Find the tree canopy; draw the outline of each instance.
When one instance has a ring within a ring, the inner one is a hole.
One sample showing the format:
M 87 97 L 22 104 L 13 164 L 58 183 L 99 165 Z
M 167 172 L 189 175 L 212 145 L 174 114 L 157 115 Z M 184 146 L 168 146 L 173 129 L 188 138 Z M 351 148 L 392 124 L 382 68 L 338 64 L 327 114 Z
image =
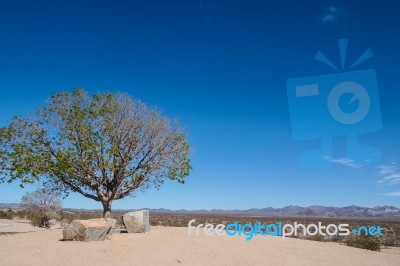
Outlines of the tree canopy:
M 51 189 L 57 189 L 67 193 L 71 191 L 79 193 L 86 197 L 103 203 L 105 217 L 110 214 L 112 201 L 127 197 L 137 190 L 153 186 L 158 187 L 167 179 L 175 180 L 183 184 L 191 169 L 189 156 L 190 148 L 185 134 L 176 121 L 172 122 L 155 110 L 125 94 L 119 93 L 97 93 L 91 97 L 83 90 L 76 89 L 72 92 L 62 92 L 51 96 L 46 106 L 38 110 L 33 118 L 14 117 L 8 126 L 0 128 L 0 177 L 4 182 L 19 179 L 23 182 L 33 182 L 39 179 L 45 180 L 45 185 Z

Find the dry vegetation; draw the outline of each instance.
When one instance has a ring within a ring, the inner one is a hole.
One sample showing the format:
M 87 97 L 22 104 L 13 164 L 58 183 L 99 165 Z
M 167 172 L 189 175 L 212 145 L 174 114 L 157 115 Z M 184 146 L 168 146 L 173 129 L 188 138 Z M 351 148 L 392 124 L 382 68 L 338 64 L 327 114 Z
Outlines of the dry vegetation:
M 326 242 L 334 242 L 363 249 L 378 250 L 381 248 L 400 247 L 400 221 L 366 220 L 332 219 L 301 218 L 297 217 L 293 218 L 244 217 L 224 216 L 213 215 L 179 214 L 151 213 L 150 218 L 150 222 L 152 226 L 183 227 L 187 227 L 190 220 L 194 219 L 197 221 L 192 225 L 201 224 L 227 224 L 237 222 L 243 224 L 249 223 L 256 224 L 259 220 L 264 224 L 274 223 L 276 224 L 280 221 L 283 223 L 288 223 L 292 224 L 296 222 L 307 225 L 308 224 L 322 222 L 323 225 L 345 223 L 350 225 L 350 230 L 362 226 L 375 226 L 379 225 L 384 228 L 384 236 L 379 238 L 375 237 L 356 237 L 353 235 L 349 237 L 333 236 L 324 236 L 318 235 L 311 237 L 297 236 L 297 238 L 308 240 Z M 102 212 L 90 211 L 67 211 L 63 210 L 59 216 L 62 224 L 67 224 L 76 219 L 89 219 L 102 217 Z M 0 211 L 0 219 L 29 219 L 29 212 L 22 209 L 18 210 L 4 209 Z M 123 229 L 122 218 L 123 212 L 114 212 L 111 217 L 117 219 L 117 226 Z
M 160 214 L 151 214 L 150 220 L 151 225 L 155 225 L 181 227 L 186 227 L 191 219 L 195 219 L 197 224 L 205 224 L 209 223 L 214 225 L 219 224 L 227 224 L 236 222 L 243 224 L 249 223 L 254 224 L 258 223 L 260 221 L 264 224 L 277 223 L 279 222 L 292 224 L 295 222 L 301 223 L 307 225 L 312 223 L 316 224 L 321 221 L 323 225 L 343 223 L 350 225 L 350 230 L 363 226 L 375 226 L 379 225 L 384 228 L 384 237 L 369 237 L 362 236 L 358 237 L 352 236 L 348 237 L 334 236 L 323 236 L 319 235 L 306 237 L 307 236 L 297 236 L 297 238 L 323 242 L 335 242 L 354 247 L 380 251 L 381 247 L 385 248 L 392 247 L 400 247 L 400 222 L 396 221 L 368 220 L 329 219 L 303 218 L 286 218 L 250 217 L 216 216 L 214 215 L 182 215 Z

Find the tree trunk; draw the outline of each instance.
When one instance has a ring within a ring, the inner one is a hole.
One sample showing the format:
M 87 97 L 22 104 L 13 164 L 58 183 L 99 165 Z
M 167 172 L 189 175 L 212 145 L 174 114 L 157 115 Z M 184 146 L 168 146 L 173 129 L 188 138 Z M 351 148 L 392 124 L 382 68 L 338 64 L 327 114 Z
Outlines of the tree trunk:
M 112 203 L 111 201 L 109 202 L 102 202 L 103 208 L 103 218 L 111 218 L 111 207 Z

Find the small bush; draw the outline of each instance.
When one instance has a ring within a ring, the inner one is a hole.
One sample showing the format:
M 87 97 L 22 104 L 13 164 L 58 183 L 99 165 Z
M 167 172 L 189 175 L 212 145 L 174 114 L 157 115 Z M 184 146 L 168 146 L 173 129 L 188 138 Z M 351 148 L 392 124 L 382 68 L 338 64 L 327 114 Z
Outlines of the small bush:
M 324 242 L 326 241 L 324 236 L 322 235 L 316 234 L 318 235 L 313 236 L 307 239 L 314 241 L 323 242 Z
M 16 212 L 16 217 L 19 219 L 24 219 L 26 218 L 28 213 L 24 210 L 20 210 Z
M 381 243 L 379 238 L 378 237 L 370 236 L 354 236 L 350 237 L 345 240 L 345 244 L 348 246 L 375 251 L 380 251 L 381 249 Z
M 0 210 L 0 219 L 10 219 L 10 220 L 14 218 L 14 214 L 15 214 L 13 210 L 11 209 L 6 210 L 8 211 L 4 211 Z
M 394 239 L 393 235 L 389 234 L 391 235 L 386 235 L 382 242 L 382 244 L 386 247 L 396 246 L 395 245 L 395 237 Z
M 37 227 L 49 227 L 50 218 L 45 215 L 43 215 L 39 212 L 33 212 L 33 211 L 28 213 L 27 218 L 30 222 L 31 225 Z

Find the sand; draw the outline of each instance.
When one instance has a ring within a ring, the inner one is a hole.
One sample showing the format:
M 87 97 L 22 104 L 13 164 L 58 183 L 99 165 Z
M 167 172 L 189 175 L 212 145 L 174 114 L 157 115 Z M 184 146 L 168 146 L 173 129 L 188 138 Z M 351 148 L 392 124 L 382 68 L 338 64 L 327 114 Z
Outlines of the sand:
M 62 234 L 60 229 L 38 230 L 29 226 L 29 224 L 18 224 L 6 227 L 0 227 L 0 232 L 10 232 L 14 229 L 27 233 L 0 236 L 0 265 L 98 265 L 237 265 L 338 265 L 342 266 L 349 265 L 400 265 L 400 249 L 392 249 L 376 252 L 348 247 L 333 243 L 325 243 L 294 239 L 283 240 L 277 237 L 256 237 L 250 241 L 246 241 L 244 237 L 212 236 L 188 236 L 187 228 L 165 227 L 158 226 L 152 228 L 150 232 L 143 234 L 122 234 L 114 235 L 108 240 L 101 242 L 61 242 Z M 0 220 L 2 224 L 10 223 L 5 220 Z
M 18 233 L 43 231 L 47 230 L 40 228 L 31 226 L 28 220 L 10 220 L 0 219 L 0 234 L 3 233 L 3 234 L 7 232 L 12 233 Z M 2 243 L 1 239 L 0 243 Z

